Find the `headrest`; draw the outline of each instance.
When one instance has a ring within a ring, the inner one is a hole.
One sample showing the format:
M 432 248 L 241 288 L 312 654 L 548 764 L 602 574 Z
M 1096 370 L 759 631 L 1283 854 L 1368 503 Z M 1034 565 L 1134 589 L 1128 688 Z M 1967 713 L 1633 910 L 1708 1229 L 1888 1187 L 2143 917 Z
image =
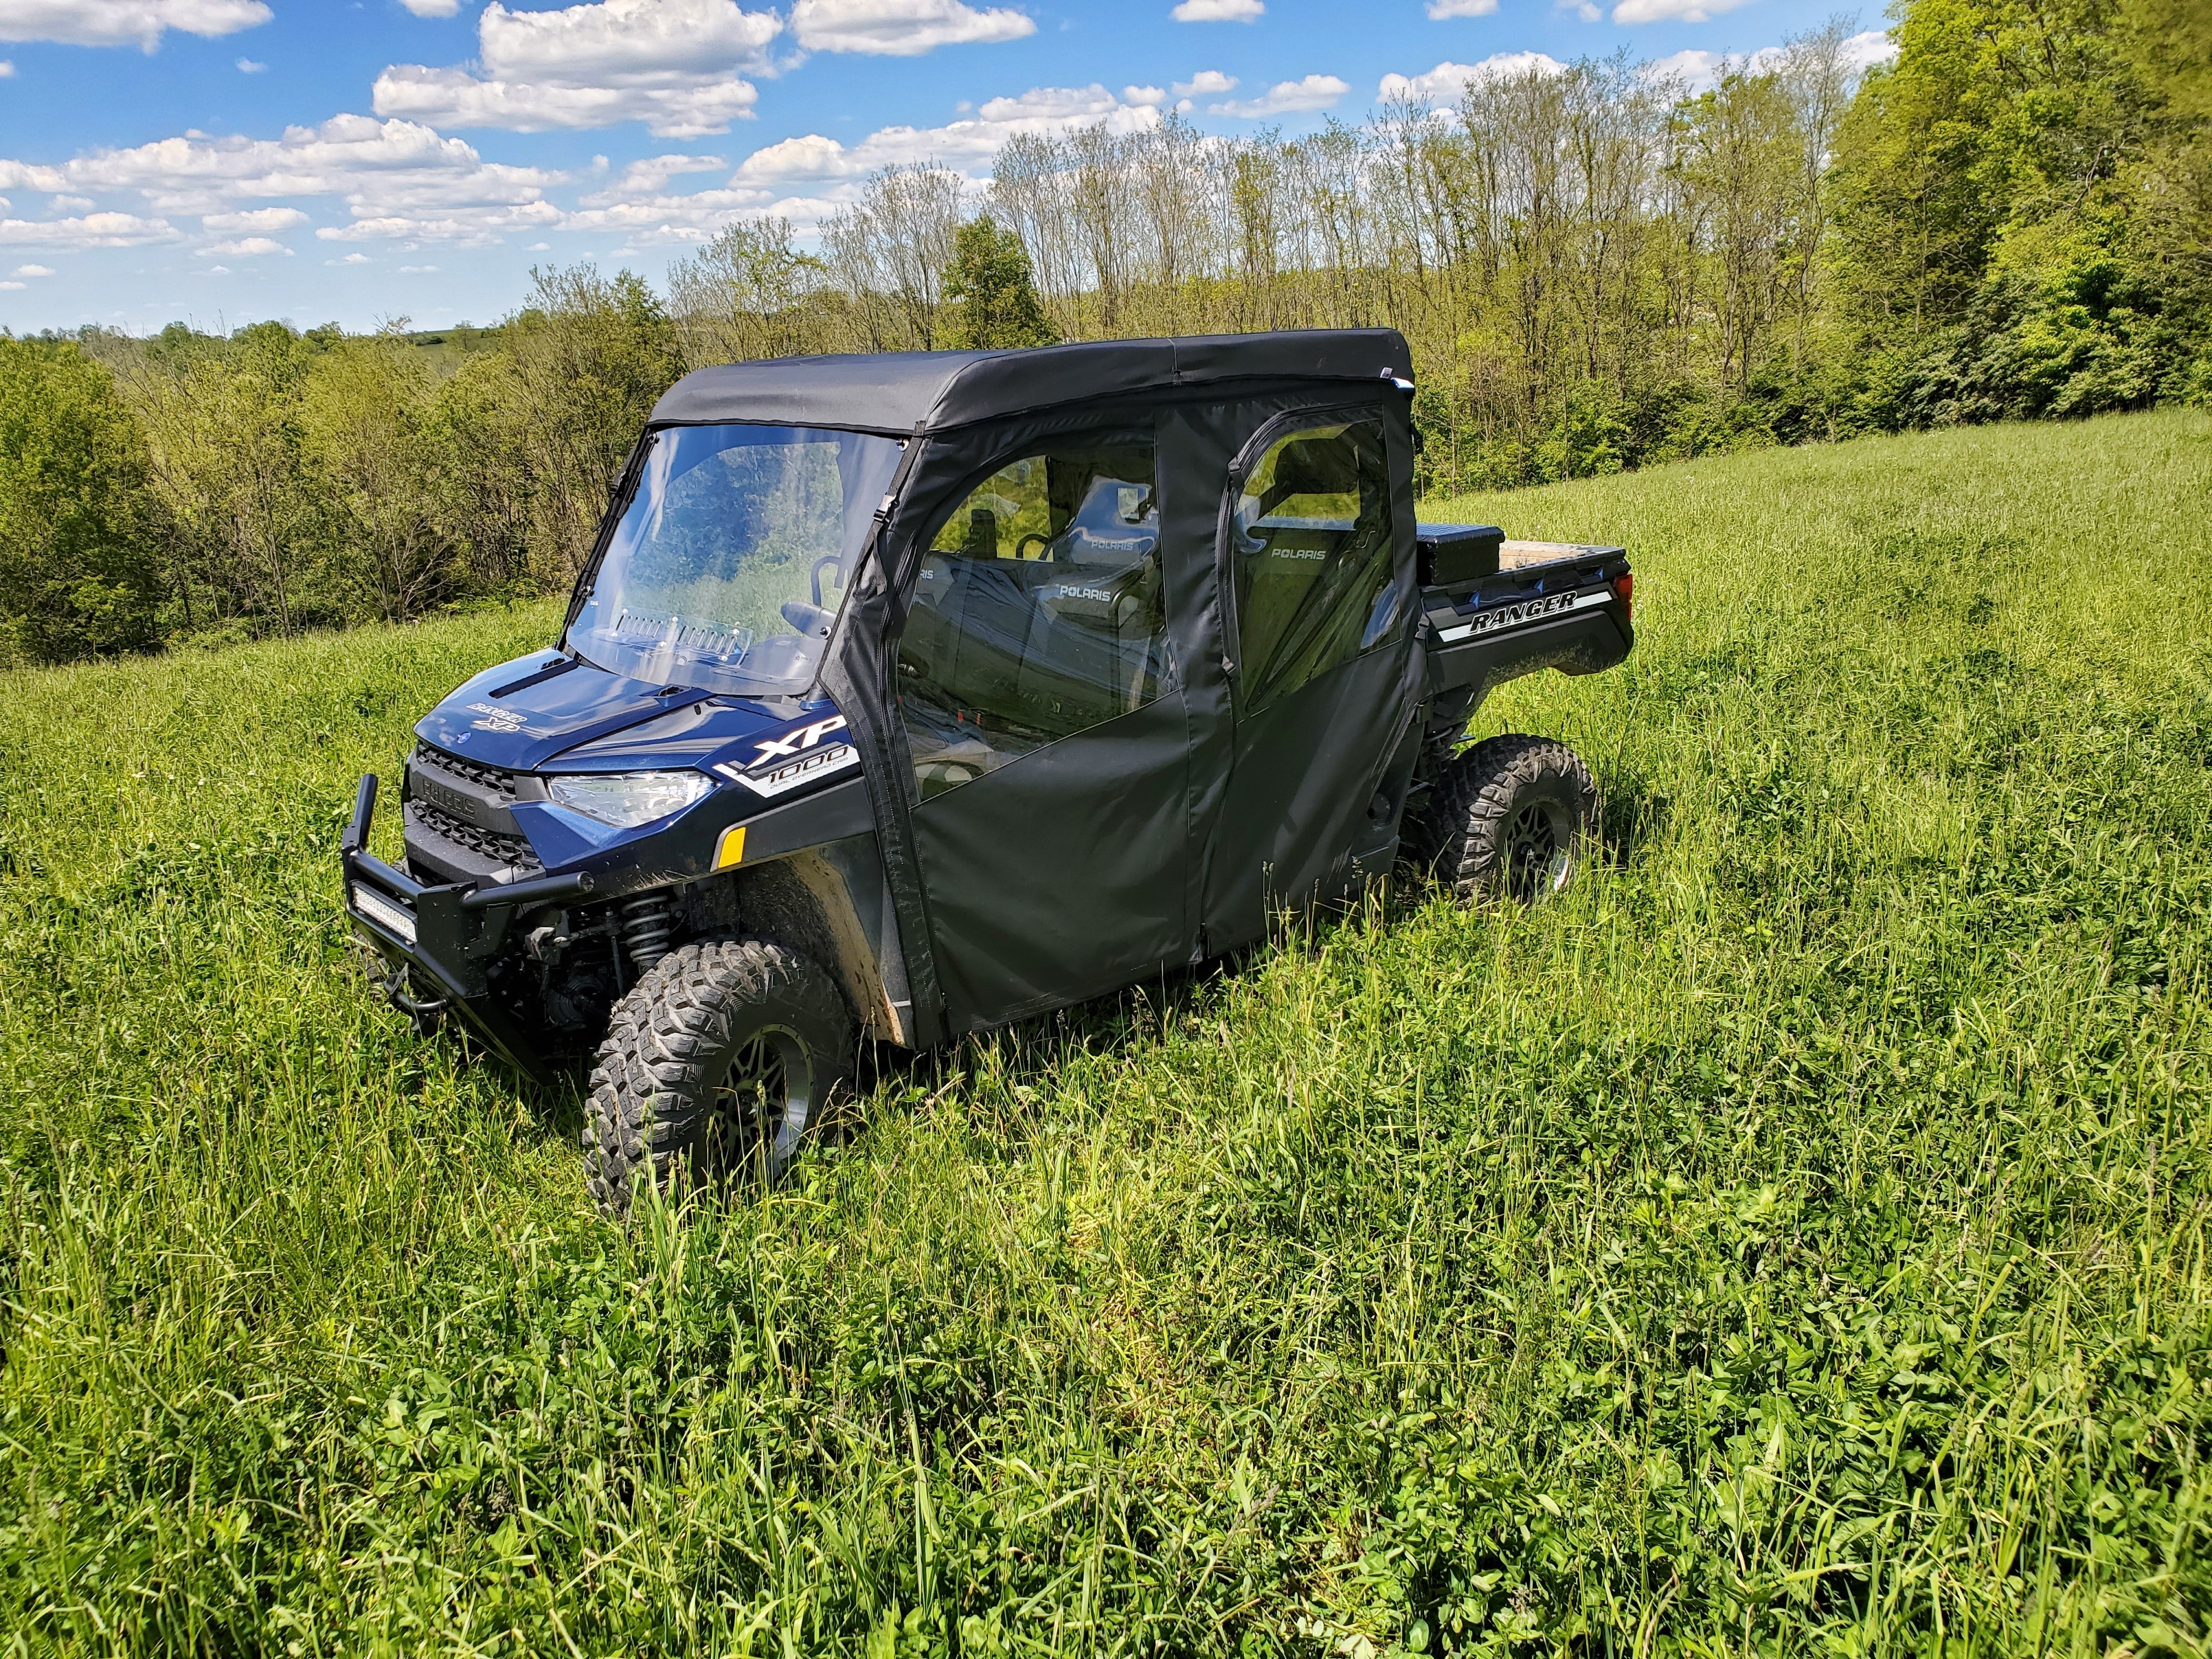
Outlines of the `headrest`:
M 1273 482 L 1262 494 L 1258 516 L 1265 517 L 1284 501 L 1300 495 L 1358 495 L 1359 485 L 1358 452 L 1352 444 L 1337 438 L 1308 438 L 1287 442 L 1277 454 Z

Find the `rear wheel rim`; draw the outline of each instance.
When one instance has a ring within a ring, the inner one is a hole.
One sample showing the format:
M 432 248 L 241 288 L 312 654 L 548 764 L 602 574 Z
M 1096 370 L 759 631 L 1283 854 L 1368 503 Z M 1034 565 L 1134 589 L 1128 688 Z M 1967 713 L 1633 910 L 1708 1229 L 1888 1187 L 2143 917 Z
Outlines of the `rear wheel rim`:
M 1507 823 L 1503 859 L 1504 886 L 1510 896 L 1526 902 L 1564 887 L 1571 872 L 1574 822 L 1564 802 L 1547 798 L 1524 800 L 1515 811 Z
M 713 1090 L 697 1157 L 705 1183 L 721 1188 L 749 1178 L 763 1183 L 778 1176 L 803 1136 L 811 1113 L 813 1073 L 805 1043 L 788 1028 L 771 1027 L 756 1033 L 738 1046 Z

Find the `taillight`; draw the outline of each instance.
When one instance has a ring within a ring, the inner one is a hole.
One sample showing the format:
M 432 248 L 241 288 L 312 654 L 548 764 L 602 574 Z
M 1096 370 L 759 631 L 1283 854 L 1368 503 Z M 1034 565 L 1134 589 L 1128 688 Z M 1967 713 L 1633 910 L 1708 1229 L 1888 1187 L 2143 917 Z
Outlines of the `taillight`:
M 1633 572 L 1626 572 L 1613 579 L 1609 585 L 1614 595 L 1623 605 L 1625 618 L 1632 617 Z

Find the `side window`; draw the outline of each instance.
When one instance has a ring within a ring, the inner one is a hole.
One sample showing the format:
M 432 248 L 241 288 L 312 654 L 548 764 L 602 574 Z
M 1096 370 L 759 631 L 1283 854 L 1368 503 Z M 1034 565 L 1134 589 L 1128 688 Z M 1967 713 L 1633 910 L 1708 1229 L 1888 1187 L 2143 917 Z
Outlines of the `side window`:
M 1296 429 L 1273 441 L 1243 481 L 1232 525 L 1232 556 L 1244 708 L 1249 713 L 1267 707 L 1383 639 L 1396 610 L 1388 467 L 1382 426 L 1372 420 Z
M 939 529 L 923 558 L 897 658 L 896 693 L 923 799 L 958 786 L 1042 746 L 1140 707 L 1158 697 L 1164 662 L 1164 624 L 1153 447 L 1149 442 L 1077 441 L 1009 460 L 975 488 Z

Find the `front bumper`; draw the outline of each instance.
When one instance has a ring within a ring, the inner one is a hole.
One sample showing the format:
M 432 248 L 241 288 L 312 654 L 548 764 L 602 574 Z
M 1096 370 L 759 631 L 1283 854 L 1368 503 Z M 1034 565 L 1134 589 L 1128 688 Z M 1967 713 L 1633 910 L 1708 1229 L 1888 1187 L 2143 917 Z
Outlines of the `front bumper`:
M 393 968 L 392 976 L 381 984 L 386 1000 L 420 1020 L 448 1011 L 465 1021 L 503 1058 L 532 1078 L 546 1080 L 550 1069 L 525 1032 L 495 1004 L 487 979 L 488 966 L 506 942 L 512 921 L 529 909 L 574 899 L 592 892 L 593 878 L 586 872 L 574 872 L 508 884 L 465 882 L 425 884 L 365 851 L 376 801 L 378 778 L 372 773 L 361 780 L 354 813 L 341 841 L 347 912 L 357 935 Z M 430 989 L 428 997 L 410 995 L 410 982 Z

